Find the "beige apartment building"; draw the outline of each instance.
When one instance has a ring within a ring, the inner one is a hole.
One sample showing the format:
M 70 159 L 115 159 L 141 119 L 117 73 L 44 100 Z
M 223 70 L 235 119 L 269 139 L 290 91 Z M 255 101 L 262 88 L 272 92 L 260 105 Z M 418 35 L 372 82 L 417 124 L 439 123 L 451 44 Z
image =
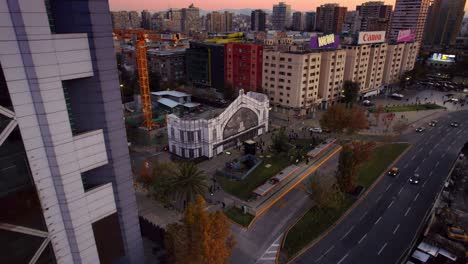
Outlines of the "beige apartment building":
M 388 46 L 387 53 L 384 70 L 383 81 L 384 85 L 388 85 L 399 81 L 401 67 L 405 45 L 405 43 L 398 44 L 389 44 Z
M 321 53 L 301 52 L 291 52 L 265 51 L 263 55 L 263 71 L 262 78 L 263 90 L 270 100 L 270 104 L 275 111 L 285 111 L 289 109 L 293 110 L 299 113 L 306 114 L 314 110 L 316 105 L 321 101 L 318 96 L 319 90 L 319 79 L 321 64 Z
M 409 43 L 389 44 L 388 47 L 387 54 L 385 62 L 383 84 L 387 85 L 398 82 L 401 76 L 407 71 L 411 71 L 414 67 L 419 50 L 420 44 L 418 41 Z
M 366 80 L 368 73 L 368 69 L 370 53 L 370 45 L 351 45 L 347 46 L 345 45 L 341 47 L 346 53 L 346 59 L 344 73 L 344 80 L 347 80 L 359 83 L 360 87 L 360 92 L 367 90 L 366 84 Z
M 344 76 L 346 60 L 346 50 L 337 49 L 337 50 L 324 51 L 320 51 L 321 57 L 319 84 L 319 91 L 318 95 L 321 100 L 321 108 L 327 108 L 329 104 L 333 104 L 338 101 L 341 97 L 341 92 L 343 88 Z
M 376 95 L 379 93 L 379 89 L 383 86 L 384 71 L 386 58 L 387 54 L 388 44 L 386 43 L 380 43 L 376 44 L 371 44 L 369 51 L 369 59 L 368 68 L 365 85 L 363 86 L 366 88 L 361 90 L 361 96 L 366 97 Z
M 402 62 L 401 66 L 400 75 L 402 75 L 408 71 L 410 71 L 414 69 L 414 67 L 419 50 L 420 46 L 420 42 L 413 42 L 411 43 L 405 43 L 404 49 L 403 52 Z

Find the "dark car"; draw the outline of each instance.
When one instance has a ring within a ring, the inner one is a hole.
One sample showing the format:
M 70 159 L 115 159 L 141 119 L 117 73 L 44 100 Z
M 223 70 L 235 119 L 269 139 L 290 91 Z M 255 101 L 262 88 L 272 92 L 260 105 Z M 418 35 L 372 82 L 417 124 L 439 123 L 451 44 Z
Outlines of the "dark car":
M 410 183 L 415 184 L 419 184 L 420 180 L 420 178 L 419 174 L 414 174 L 409 180 Z
M 437 126 L 438 122 L 437 120 L 431 120 L 433 121 L 429 122 L 429 126 L 433 127 Z
M 394 177 L 395 177 L 400 173 L 399 168 L 395 167 L 392 168 L 392 169 L 388 171 L 388 175 Z
M 416 133 L 417 132 L 421 133 L 425 131 L 425 128 L 423 127 L 419 127 L 416 129 Z
M 459 127 L 460 125 L 460 123 L 458 122 L 453 122 L 449 125 L 452 127 Z

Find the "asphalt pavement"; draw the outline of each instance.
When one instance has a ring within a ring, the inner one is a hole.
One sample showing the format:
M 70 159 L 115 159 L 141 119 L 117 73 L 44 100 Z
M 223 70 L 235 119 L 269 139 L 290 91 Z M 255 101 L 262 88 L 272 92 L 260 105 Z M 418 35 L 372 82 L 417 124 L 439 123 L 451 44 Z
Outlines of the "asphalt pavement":
M 360 264 L 368 263 L 373 264 L 397 263 L 410 245 L 423 221 L 426 214 L 430 209 L 438 192 L 441 188 L 460 150 L 468 139 L 468 111 L 462 111 L 448 114 L 440 119 L 437 127 L 429 128 L 423 133 L 412 132 L 404 136 L 403 140 L 414 143 L 411 148 L 395 165 L 400 168 L 400 174 L 396 177 L 385 176 L 353 210 L 349 213 L 347 217 L 332 230 L 329 234 L 300 256 L 291 262 L 296 263 L 324 263 L 343 264 L 347 263 Z M 421 176 L 421 182 L 416 185 L 408 182 L 409 178 L 416 173 Z M 461 123 L 460 127 L 454 128 L 449 125 L 453 120 Z

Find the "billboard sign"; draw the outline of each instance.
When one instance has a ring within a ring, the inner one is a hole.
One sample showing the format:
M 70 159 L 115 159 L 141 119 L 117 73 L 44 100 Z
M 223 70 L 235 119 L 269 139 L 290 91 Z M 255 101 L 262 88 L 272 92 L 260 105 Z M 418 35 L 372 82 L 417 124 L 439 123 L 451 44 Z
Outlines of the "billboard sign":
M 310 42 L 310 48 L 313 49 L 333 48 L 338 48 L 340 39 L 339 40 L 339 35 L 329 34 L 327 35 L 311 37 Z
M 369 32 L 359 32 L 358 43 L 359 44 L 366 44 L 381 43 L 385 41 L 385 36 L 386 32 L 384 31 L 373 31 Z
M 398 32 L 397 43 L 408 42 L 414 41 L 414 35 L 411 29 L 407 29 L 409 30 L 401 30 Z

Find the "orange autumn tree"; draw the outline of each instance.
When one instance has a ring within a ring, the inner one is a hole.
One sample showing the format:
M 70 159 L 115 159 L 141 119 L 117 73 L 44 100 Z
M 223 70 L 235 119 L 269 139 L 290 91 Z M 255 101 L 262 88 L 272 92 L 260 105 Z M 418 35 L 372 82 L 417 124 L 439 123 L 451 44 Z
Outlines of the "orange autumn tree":
M 194 203 L 189 203 L 181 223 L 170 224 L 167 229 L 165 245 L 170 257 L 172 263 L 181 264 L 219 264 L 228 263 L 228 261 L 235 243 L 234 238 L 230 230 L 230 225 L 225 215 L 221 211 L 211 212 L 205 211 L 205 200 L 199 195 L 197 195 Z
M 321 127 L 337 133 L 341 133 L 345 131 L 350 134 L 353 134 L 359 131 L 368 127 L 368 121 L 366 115 L 364 107 L 354 106 L 350 109 L 346 108 L 344 104 L 336 104 L 329 107 L 320 120 Z

